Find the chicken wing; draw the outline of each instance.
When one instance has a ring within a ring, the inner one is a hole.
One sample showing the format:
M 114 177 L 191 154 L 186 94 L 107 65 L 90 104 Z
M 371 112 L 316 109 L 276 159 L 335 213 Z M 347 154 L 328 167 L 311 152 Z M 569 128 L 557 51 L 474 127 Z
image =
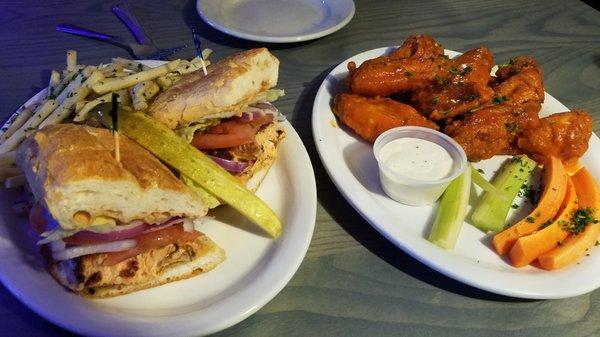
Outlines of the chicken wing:
M 399 59 L 408 58 L 436 58 L 444 55 L 444 48 L 431 37 L 427 35 L 411 35 L 405 40 L 401 46 L 390 55 L 391 58 Z
M 356 68 L 353 62 L 348 63 L 349 74 L 348 79 L 348 84 L 352 93 L 360 95 L 372 97 L 377 96 L 386 96 L 397 93 L 417 90 L 422 88 L 435 81 L 436 78 L 441 78 L 448 70 L 450 66 L 450 61 L 444 57 L 420 59 L 419 58 L 397 59 L 387 56 L 383 56 L 374 59 L 368 60 L 362 63 L 360 67 Z
M 517 140 L 517 147 L 523 151 L 534 159 L 542 162 L 546 156 L 552 155 L 557 157 L 566 162 L 571 161 L 580 157 L 587 151 L 588 143 L 592 133 L 593 125 L 592 119 L 587 112 L 580 110 L 558 113 L 541 119 L 537 127 L 527 129 L 520 134 Z
M 493 86 L 496 101 L 507 101 L 513 104 L 520 104 L 531 101 L 542 103 L 544 99 L 544 92 L 542 72 L 534 58 L 527 56 L 520 56 L 511 60 L 509 64 L 499 68 L 496 73 L 497 79 Z
M 491 79 L 490 71 L 494 64 L 493 56 L 490 50 L 484 47 L 480 47 L 468 51 L 454 60 L 446 73 L 436 78 L 435 82 L 413 93 L 411 99 L 413 104 L 422 114 L 427 114 L 429 118 L 435 121 L 448 120 L 461 115 L 466 112 L 490 102 L 493 96 L 493 91 L 488 85 Z
M 410 125 L 427 127 L 438 130 L 438 126 L 434 123 L 421 116 L 415 109 L 408 105 L 393 100 L 388 98 L 377 97 L 373 98 L 368 98 L 352 94 L 343 93 L 336 96 L 334 103 L 333 111 L 342 123 L 346 125 L 367 141 L 372 143 L 382 133 L 394 127 Z
M 461 120 L 455 121 L 444 129 L 445 133 L 454 138 L 464 149 L 470 161 L 477 161 L 490 158 L 495 155 L 500 154 L 512 154 L 520 152 L 515 146 L 516 138 L 519 133 L 524 130 L 536 127 L 539 123 L 539 119 L 538 114 L 541 108 L 540 102 L 530 102 L 520 105 L 492 105 L 468 114 Z

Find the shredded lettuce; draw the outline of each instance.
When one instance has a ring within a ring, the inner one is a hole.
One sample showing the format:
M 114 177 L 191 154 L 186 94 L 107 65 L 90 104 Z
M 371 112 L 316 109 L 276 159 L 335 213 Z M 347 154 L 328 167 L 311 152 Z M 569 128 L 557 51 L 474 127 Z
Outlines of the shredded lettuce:
M 190 144 L 196 131 L 203 131 L 210 127 L 219 123 L 220 119 L 216 118 L 214 119 L 210 119 L 185 127 L 175 130 L 178 135 L 184 139 Z
M 285 91 L 281 89 L 270 89 L 263 92 L 259 93 L 249 105 L 251 105 L 260 102 L 273 102 L 285 95 Z

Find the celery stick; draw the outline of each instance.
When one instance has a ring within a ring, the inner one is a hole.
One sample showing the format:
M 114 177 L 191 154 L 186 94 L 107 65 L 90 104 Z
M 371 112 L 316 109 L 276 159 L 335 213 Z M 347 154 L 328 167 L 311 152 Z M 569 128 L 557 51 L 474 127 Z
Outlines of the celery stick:
M 505 192 L 504 196 L 485 192 L 476 206 L 471 216 L 471 220 L 476 227 L 486 232 L 491 231 L 498 232 L 504 228 L 506 218 L 510 209 L 514 199 L 523 184 L 531 174 L 538 163 L 524 155 L 514 157 L 507 163 L 503 166 L 502 170 L 493 180 L 492 184 L 498 189 Z
M 471 166 L 472 174 L 472 182 L 482 188 L 485 192 L 488 192 L 492 194 L 500 195 L 503 197 L 507 197 L 507 196 L 505 192 L 497 188 L 493 185 L 487 180 L 470 164 L 469 165 Z
M 440 205 L 429 236 L 428 240 L 442 248 L 450 250 L 454 248 L 456 242 L 465 218 L 470 193 L 471 181 L 471 167 L 467 166 L 466 170 L 458 177 L 450 183 L 441 198 Z

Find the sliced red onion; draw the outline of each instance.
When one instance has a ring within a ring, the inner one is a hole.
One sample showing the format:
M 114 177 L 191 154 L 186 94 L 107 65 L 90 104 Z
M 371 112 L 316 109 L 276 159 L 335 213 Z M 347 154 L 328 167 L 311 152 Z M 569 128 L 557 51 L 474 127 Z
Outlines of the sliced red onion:
M 264 117 L 267 113 L 264 111 L 266 110 L 250 107 L 249 106 L 247 110 L 243 112 L 242 116 L 240 118 L 242 121 L 249 122 L 257 118 Z
M 186 232 L 193 232 L 195 229 L 193 222 L 189 218 L 185 218 L 183 221 L 183 230 Z
M 56 252 L 61 251 L 66 249 L 66 243 L 62 240 L 57 240 L 52 242 L 51 243 L 50 241 L 49 246 L 52 252 Z
M 278 110 L 274 105 L 269 102 L 258 102 L 253 105 L 253 107 L 260 109 L 267 110 L 269 110 L 273 112 L 278 112 Z
M 174 217 L 160 225 L 153 225 L 148 227 L 143 233 L 147 233 L 157 231 L 176 224 L 180 223 L 184 221 L 184 219 L 178 217 Z
M 135 221 L 134 223 L 122 226 L 117 226 L 109 232 L 103 233 L 99 233 L 88 230 L 80 231 L 69 237 L 65 238 L 67 242 L 72 241 L 75 245 L 78 242 L 83 242 L 87 243 L 96 242 L 115 241 L 137 237 L 140 234 L 146 230 L 151 226 L 141 221 Z
M 245 171 L 249 165 L 248 163 L 229 160 L 221 158 L 215 156 L 207 155 L 215 162 L 226 170 L 230 172 L 234 172 L 237 173 Z
M 114 252 L 127 250 L 132 248 L 137 245 L 137 240 L 131 239 L 126 240 L 122 240 L 99 244 L 92 245 L 76 246 L 70 247 L 63 250 L 57 251 L 53 251 L 52 255 L 55 260 L 59 261 L 72 259 L 81 256 L 99 253 L 110 252 Z

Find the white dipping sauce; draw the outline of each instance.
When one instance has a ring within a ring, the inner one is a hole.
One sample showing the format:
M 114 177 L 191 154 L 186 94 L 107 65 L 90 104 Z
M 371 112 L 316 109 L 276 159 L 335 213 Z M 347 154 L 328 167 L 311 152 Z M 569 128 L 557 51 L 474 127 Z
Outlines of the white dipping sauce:
M 400 175 L 410 178 L 423 181 L 429 181 L 438 180 L 446 177 L 452 172 L 453 160 L 450 154 L 441 146 L 437 144 L 423 139 L 413 138 L 398 138 L 384 145 L 379 152 L 379 156 L 381 163 L 388 169 Z

